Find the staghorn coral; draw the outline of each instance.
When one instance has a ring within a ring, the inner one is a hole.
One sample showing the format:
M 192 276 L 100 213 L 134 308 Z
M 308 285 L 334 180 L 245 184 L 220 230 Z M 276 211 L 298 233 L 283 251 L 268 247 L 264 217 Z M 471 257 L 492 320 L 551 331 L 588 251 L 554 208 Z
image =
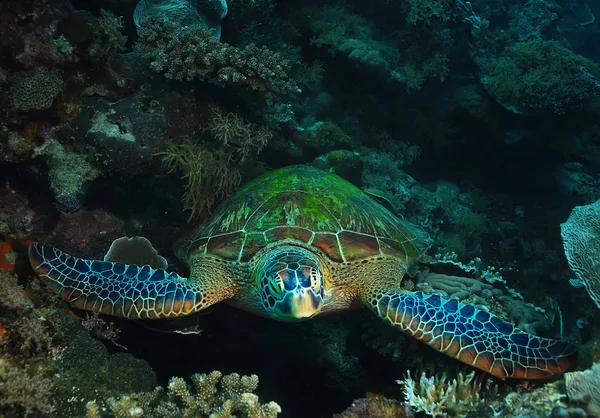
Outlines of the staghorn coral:
M 173 416 L 223 418 L 234 417 L 261 418 L 275 418 L 282 410 L 276 402 L 261 404 L 257 395 L 253 393 L 258 386 L 259 379 L 256 375 L 242 376 L 236 373 L 224 375 L 219 371 L 214 371 L 208 374 L 195 374 L 191 376 L 192 387 L 183 378 L 177 377 L 171 378 L 166 391 L 159 387 L 150 392 L 127 395 L 107 400 L 107 407 L 113 417 L 123 417 L 150 416 L 161 418 Z M 95 401 L 87 402 L 87 417 L 94 418 L 102 416 L 100 406 Z
M 457 378 L 449 381 L 444 373 L 441 377 L 435 376 L 429 377 L 423 372 L 418 383 L 412 379 L 409 371 L 403 381 L 396 381 L 403 385 L 403 389 L 406 403 L 415 408 L 419 412 L 424 412 L 433 417 L 461 417 L 467 415 L 468 412 L 476 410 L 483 402 L 480 394 L 481 390 L 481 381 L 474 380 L 475 374 L 474 370 L 466 375 L 460 371 Z
M 147 19 L 139 30 L 139 41 L 136 49 L 146 58 L 151 60 L 150 66 L 154 71 L 164 73 L 167 78 L 178 80 L 198 80 L 221 86 L 235 86 L 262 93 L 270 97 L 286 97 L 293 96 L 300 91 L 298 87 L 288 74 L 289 66 L 279 55 L 264 47 L 258 47 L 252 44 L 241 49 L 218 41 L 210 33 L 198 26 L 178 28 L 172 23 L 160 22 L 156 19 Z

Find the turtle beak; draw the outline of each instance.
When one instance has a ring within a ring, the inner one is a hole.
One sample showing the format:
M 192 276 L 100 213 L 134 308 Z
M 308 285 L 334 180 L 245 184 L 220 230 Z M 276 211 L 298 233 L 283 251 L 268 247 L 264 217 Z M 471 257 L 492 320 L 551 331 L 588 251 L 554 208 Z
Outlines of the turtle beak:
M 300 321 L 308 319 L 319 313 L 322 307 L 323 301 L 321 295 L 316 294 L 311 288 L 297 288 L 289 292 L 276 304 L 276 308 L 280 313 L 279 319 L 285 321 Z

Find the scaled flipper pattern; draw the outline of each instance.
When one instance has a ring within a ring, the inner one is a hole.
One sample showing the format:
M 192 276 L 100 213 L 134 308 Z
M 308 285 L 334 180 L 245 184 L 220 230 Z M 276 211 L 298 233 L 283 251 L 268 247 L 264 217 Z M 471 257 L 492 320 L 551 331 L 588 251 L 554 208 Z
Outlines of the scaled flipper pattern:
M 147 265 L 142 267 L 128 264 L 94 260 L 85 260 L 74 257 L 64 252 L 45 244 L 36 243 L 29 246 L 29 259 L 36 273 L 60 293 L 62 299 L 68 302 L 74 307 L 85 310 L 132 319 L 150 319 L 175 317 L 189 314 L 199 311 L 216 302 L 207 298 L 199 289 L 177 274 L 168 272 L 162 269 L 153 269 Z
M 421 292 L 412 293 L 381 294 L 366 302 L 374 312 L 393 326 L 449 356 L 500 378 L 531 379 L 544 379 L 573 369 L 576 362 L 576 350 L 574 346 L 557 340 L 535 336 L 524 332 L 505 321 L 487 312 L 454 300 L 445 299 L 436 294 L 426 295 Z

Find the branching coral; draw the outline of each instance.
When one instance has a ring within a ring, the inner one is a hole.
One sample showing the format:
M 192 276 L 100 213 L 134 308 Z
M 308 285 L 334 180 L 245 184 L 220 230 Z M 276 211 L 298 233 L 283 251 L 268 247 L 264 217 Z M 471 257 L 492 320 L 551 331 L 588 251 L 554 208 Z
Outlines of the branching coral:
M 0 326 L 2 333 L 0 340 L 0 407 L 12 409 L 16 411 L 23 411 L 28 414 L 36 412 L 49 413 L 53 411 L 51 391 L 53 385 L 46 370 L 33 363 L 28 363 L 31 359 L 45 350 L 51 345 L 51 339 L 43 318 L 38 310 L 34 308 L 30 300 L 26 298 L 14 275 L 6 269 L 0 269 Z
M 263 126 L 258 126 L 248 122 L 237 114 L 233 113 L 225 113 L 216 108 L 212 108 L 212 118 L 209 124 L 209 130 L 213 137 L 223 145 L 228 145 L 236 149 L 237 158 L 240 164 L 244 162 L 250 153 L 259 153 L 267 144 L 273 135 L 271 131 Z
M 91 45 L 87 50 L 87 54 L 93 62 L 98 62 L 102 60 L 106 60 L 112 58 L 124 49 L 127 42 L 127 37 L 122 32 L 124 27 L 123 18 L 118 16 L 107 10 L 101 9 L 100 14 L 95 25 L 93 27 L 93 36 Z
M 406 403 L 415 408 L 420 412 L 424 412 L 433 417 L 463 417 L 469 412 L 475 410 L 482 404 L 483 400 L 480 395 L 481 389 L 481 382 L 474 379 L 475 373 L 474 371 L 466 375 L 461 372 L 458 377 L 450 381 L 447 379 L 446 375 L 429 377 L 423 372 L 418 383 L 412 379 L 409 372 L 403 381 L 397 381 L 402 384 Z
M 190 212 L 190 219 L 195 218 L 218 201 L 230 195 L 241 180 L 239 168 L 252 153 L 257 154 L 267 143 L 272 138 L 272 133 L 267 128 L 250 123 L 235 113 L 225 113 L 214 106 L 211 110 L 211 117 L 206 130 L 213 142 L 207 141 L 186 139 L 178 144 L 172 142 L 168 144 L 166 150 L 156 154 L 162 156 L 164 164 L 172 171 L 177 170 L 181 171 L 186 182 L 186 188 L 183 198 L 184 208 Z
M 10 350 L 13 355 L 23 356 L 27 357 L 45 351 L 51 344 L 51 337 L 48 331 L 45 320 L 40 311 L 34 308 L 30 300 L 25 296 L 22 288 L 18 283 L 17 278 L 12 273 L 5 269 L 0 269 L 0 321 L 4 322 L 10 338 Z
M 145 57 L 151 60 L 151 68 L 158 72 L 164 72 L 167 78 L 179 80 L 199 80 L 220 86 L 234 86 L 260 92 L 271 97 L 294 96 L 300 89 L 288 74 L 288 64 L 276 53 L 265 47 L 249 45 L 241 49 L 218 41 L 209 32 L 198 26 L 193 26 L 178 28 L 172 23 L 159 21 L 155 19 L 148 19 L 139 30 L 140 39 L 136 49 Z
M 293 17 L 301 27 L 305 27 L 311 34 L 311 43 L 319 47 L 327 47 L 332 55 L 339 54 L 346 56 L 351 63 L 357 67 L 380 73 L 391 79 L 399 79 L 395 69 L 399 64 L 400 51 L 392 44 L 380 39 L 383 37 L 377 32 L 374 23 L 355 13 L 348 6 L 335 4 L 312 7 L 306 7 L 298 10 Z
M 162 156 L 164 162 L 172 171 L 178 170 L 184 173 L 183 178 L 187 182 L 183 200 L 184 208 L 190 212 L 190 220 L 198 216 L 205 210 L 211 207 L 217 199 L 221 199 L 232 193 L 234 187 L 241 182 L 241 176 L 238 170 L 230 167 L 231 156 L 220 152 L 214 152 L 206 149 L 204 144 L 187 139 L 180 144 L 169 143 L 166 151 L 156 154 Z
M 107 405 L 112 414 L 117 417 L 136 416 L 171 417 L 173 416 L 223 418 L 231 417 L 264 418 L 275 418 L 282 410 L 276 402 L 261 404 L 257 395 L 253 393 L 258 386 L 259 379 L 256 375 L 244 376 L 234 373 L 223 376 L 220 371 L 214 371 L 208 374 L 195 374 L 191 376 L 192 388 L 183 378 L 175 377 L 169 381 L 166 393 L 161 387 L 152 392 L 121 396 L 121 399 L 109 399 Z M 87 407 L 87 417 L 92 418 L 100 417 L 100 408 L 96 402 L 88 402 Z
M 6 359 L 0 358 L 0 406 L 18 408 L 22 410 L 27 414 L 32 414 L 38 412 L 47 414 L 54 411 L 54 407 L 52 403 L 52 390 L 53 384 L 51 379 L 47 377 L 45 371 L 29 366 L 21 366 Z

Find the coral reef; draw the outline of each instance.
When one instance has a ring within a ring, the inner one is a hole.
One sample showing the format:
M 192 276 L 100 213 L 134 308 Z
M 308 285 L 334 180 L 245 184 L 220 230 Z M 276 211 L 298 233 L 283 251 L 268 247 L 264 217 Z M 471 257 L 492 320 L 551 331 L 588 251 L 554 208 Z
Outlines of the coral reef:
M 242 49 L 220 42 L 199 26 L 177 28 L 174 24 L 148 19 L 139 30 L 138 51 L 145 57 L 151 60 L 151 68 L 158 72 L 164 72 L 166 77 L 177 80 L 198 80 L 221 86 L 229 85 L 244 88 L 274 97 L 283 97 L 292 96 L 299 92 L 299 88 L 289 76 L 287 63 L 277 54 L 264 47 L 250 45 Z
M 118 398 L 111 398 L 106 401 L 106 408 L 115 416 L 142 416 L 167 417 L 177 416 L 192 417 L 223 417 L 272 418 L 277 417 L 282 410 L 276 402 L 261 404 L 257 395 L 253 393 L 259 384 L 257 375 L 241 376 L 235 373 L 224 375 L 219 371 L 214 371 L 208 374 L 195 374 L 191 376 L 193 390 L 183 378 L 175 377 L 170 380 L 166 391 L 162 388 L 157 388 L 152 392 L 125 395 Z M 86 404 L 88 418 L 96 418 L 102 416 L 100 405 L 93 400 Z
M 395 400 L 382 398 L 362 398 L 353 401 L 351 406 L 346 411 L 334 415 L 333 418 L 368 418 L 372 417 L 385 418 L 409 418 L 413 416 L 411 409 L 406 407 L 405 405 Z
M 308 325 L 285 324 L 291 335 L 276 347 L 282 363 L 249 370 L 237 356 L 221 354 L 223 343 L 246 341 L 232 335 L 252 319 L 222 307 L 203 326 L 202 344 L 164 333 L 141 337 L 144 324 L 124 324 L 70 310 L 33 277 L 27 262 L 26 245 L 40 239 L 85 258 L 102 259 L 109 245 L 120 236 L 146 234 L 166 258 L 159 262 L 185 277 L 187 272 L 170 251 L 175 231 L 189 221 L 201 218 L 243 183 L 272 168 L 305 163 L 343 176 L 397 215 L 424 227 L 435 242 L 431 258 L 398 284 L 405 291 L 436 292 L 492 312 L 533 334 L 564 337 L 582 345 L 582 368 L 599 359 L 597 267 L 597 202 L 600 197 L 600 68 L 598 4 L 588 0 L 467 1 L 433 0 L 316 2 L 264 0 L 140 0 L 88 2 L 77 0 L 0 1 L 0 373 L 0 416 L 160 416 L 194 414 L 201 401 L 198 386 L 214 384 L 213 400 L 203 405 L 203 414 L 254 416 L 278 414 L 275 405 L 261 407 L 255 395 L 225 392 L 230 377 L 197 376 L 188 384 L 176 377 L 166 389 L 154 389 L 158 381 L 164 386 L 173 374 L 187 378 L 197 370 L 237 370 L 261 375 L 261 394 L 276 400 L 290 417 L 333 414 L 370 391 L 401 399 L 393 380 L 409 368 L 428 375 L 412 381 L 415 404 L 425 404 L 429 394 L 439 401 L 460 384 L 473 387 L 464 369 L 368 316 Z M 503 386 L 504 400 L 490 399 L 470 417 L 577 417 L 598 414 L 594 388 L 597 366 L 544 386 L 516 384 Z M 412 414 L 394 400 L 358 400 L 343 416 Z M 257 319 L 253 334 L 278 335 L 279 325 Z M 181 350 L 198 354 L 179 359 L 162 368 L 164 353 Z M 281 383 L 284 368 L 296 363 L 294 391 Z M 272 353 L 273 340 L 253 346 L 253 354 Z M 426 376 L 463 371 L 455 383 Z M 466 403 L 460 413 L 435 408 L 438 414 L 467 414 Z M 150 364 L 123 354 L 124 347 Z M 213 352 L 210 364 L 199 362 Z M 421 389 L 430 383 L 435 394 Z M 557 227 L 562 223 L 562 247 Z
M 599 385 L 600 375 L 600 365 L 596 364 L 586 371 L 565 373 L 565 385 L 567 394 L 570 402 L 583 406 L 591 416 L 596 416 L 600 415 L 600 389 Z
M 162 156 L 164 163 L 171 171 L 179 170 L 184 173 L 182 177 L 187 180 L 186 189 L 183 198 L 184 209 L 190 212 L 190 220 L 196 218 L 205 210 L 209 208 L 217 201 L 231 194 L 235 186 L 239 185 L 241 178 L 239 171 L 230 168 L 228 155 L 221 152 L 214 153 L 207 149 L 201 144 L 187 140 L 180 144 L 169 144 L 166 150 L 157 154 Z
M 50 303 L 40 309 L 29 297 L 29 292 L 35 295 L 39 292 L 32 286 L 26 293 L 13 274 L 4 269 L 0 269 L 0 323 L 5 330 L 0 341 L 0 412 L 7 413 L 27 414 L 60 412 L 62 417 L 81 416 L 86 402 L 92 399 L 104 399 L 132 391 L 148 391 L 156 386 L 156 379 L 147 362 L 137 359 L 126 353 L 110 354 L 104 345 L 91 337 L 80 322 L 71 315 Z
M 185 139 L 180 143 L 171 142 L 167 144 L 166 150 L 155 154 L 162 157 L 163 163 L 172 171 L 176 170 L 181 171 L 186 182 L 185 192 L 182 197 L 184 207 L 190 214 L 189 220 L 195 219 L 216 202 L 230 195 L 241 180 L 240 168 L 251 154 L 258 154 L 271 138 L 273 134 L 267 128 L 250 123 L 234 113 L 225 113 L 214 106 L 211 111 L 211 117 L 206 130 L 210 139 L 209 141 L 198 139 Z
M 475 379 L 475 371 L 466 375 L 460 372 L 457 377 L 449 381 L 444 374 L 440 377 L 434 376 L 429 377 L 423 372 L 418 382 L 412 379 L 409 371 L 403 380 L 397 383 L 402 384 L 406 403 L 420 412 L 424 412 L 428 415 L 434 417 L 461 417 L 479 408 L 484 401 L 481 395 L 481 382 Z
M 63 85 L 63 81 L 59 73 L 43 67 L 38 67 L 35 71 L 28 73 L 21 73 L 14 78 L 11 91 L 13 104 L 16 109 L 25 111 L 46 109 L 50 107 L 58 96 L 62 93 Z
M 508 46 L 501 56 L 484 64 L 485 74 L 482 79 L 483 84 L 488 90 L 504 107 L 517 113 L 544 111 L 560 114 L 573 111 L 600 94 L 600 84 L 595 80 L 600 73 L 597 65 L 592 61 L 577 55 L 557 41 L 543 41 L 530 40 Z
M 567 400 L 564 385 L 564 381 L 558 381 L 539 387 L 524 389 L 523 388 L 515 389 L 506 395 L 498 402 L 492 402 L 493 411 L 501 411 L 502 415 L 511 418 L 517 418 L 527 416 L 558 418 L 564 417 L 567 418 L 588 417 L 586 411 L 576 405 L 571 405 Z
M 199 26 L 212 33 L 215 38 L 219 40 L 221 34 L 220 21 L 227 15 L 228 7 L 226 0 L 204 0 L 196 4 L 186 0 L 140 0 L 136 6 L 133 15 L 134 21 L 137 27 L 141 27 L 145 21 L 152 18 L 167 19 L 172 22 L 176 23 L 180 26 Z
M 561 225 L 561 231 L 565 253 L 572 270 L 575 272 L 577 278 L 585 287 L 589 295 L 600 309 L 600 279 L 599 262 L 597 254 L 597 250 L 600 245 L 600 199 L 594 203 L 589 205 L 576 207 L 573 210 L 567 221 Z
M 63 146 L 59 142 L 53 141 L 43 150 L 43 155 L 47 157 L 48 164 L 50 172 L 50 185 L 55 197 L 55 202 L 60 210 L 66 213 L 74 213 L 80 210 L 85 199 L 86 191 L 86 186 L 100 174 L 89 161 L 86 155 L 73 152 L 66 152 Z
M 52 242 L 75 253 L 84 258 L 102 258 L 113 241 L 118 238 L 134 231 L 128 229 L 123 220 L 102 210 L 97 209 L 93 211 L 82 211 L 72 214 L 62 213 L 59 218 L 54 229 L 47 238 Z

